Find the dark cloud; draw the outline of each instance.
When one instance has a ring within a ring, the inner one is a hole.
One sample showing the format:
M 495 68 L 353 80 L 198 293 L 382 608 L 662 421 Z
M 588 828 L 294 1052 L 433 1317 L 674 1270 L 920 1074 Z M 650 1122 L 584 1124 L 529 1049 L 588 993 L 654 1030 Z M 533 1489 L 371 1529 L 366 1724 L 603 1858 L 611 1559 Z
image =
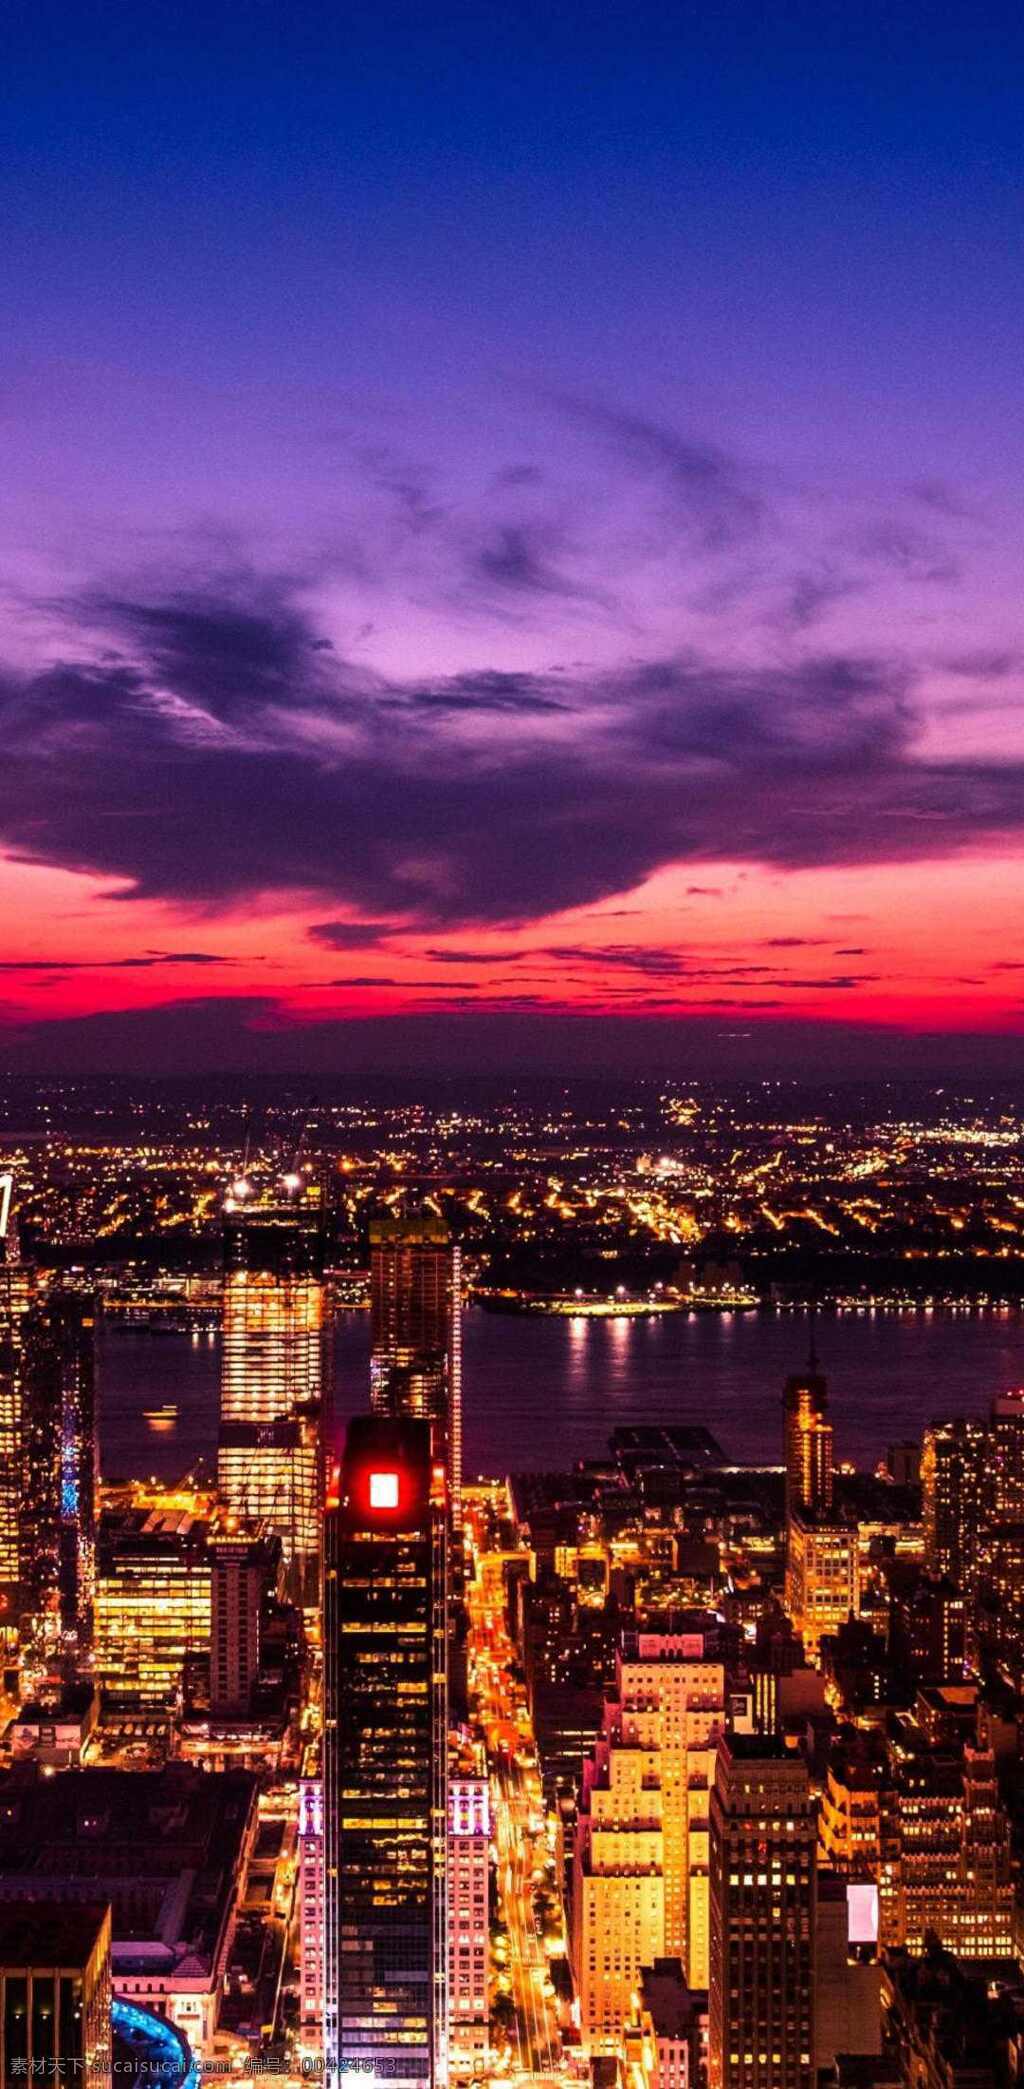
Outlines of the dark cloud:
M 535 676 L 483 669 L 479 674 L 454 676 L 442 684 L 382 692 L 377 699 L 381 712 L 392 711 L 441 715 L 478 712 L 529 716 L 564 711 L 568 706 Z
M 718 552 L 746 543 L 759 532 L 764 516 L 763 502 L 738 462 L 716 446 L 688 438 L 669 426 L 598 403 L 576 398 L 563 398 L 557 402 L 566 415 L 609 444 L 633 472 L 656 483 L 674 515 L 705 551 Z
M 535 953 L 520 949 L 501 949 L 494 951 L 478 949 L 427 947 L 423 953 L 424 957 L 438 964 L 465 965 L 487 965 L 518 962 Z
M 893 519 L 872 526 L 857 539 L 856 548 L 862 557 L 913 583 L 953 583 L 961 577 L 962 567 L 959 559 L 938 540 L 897 519 Z
M 204 966 L 229 965 L 238 961 L 221 955 L 198 951 L 152 952 L 109 960 L 35 959 L 0 960 L 0 972 L 58 972 L 64 974 L 75 971 L 94 970 L 148 969 L 154 967 L 183 965 Z
M 548 555 L 550 532 L 521 523 L 505 523 L 499 527 L 480 551 L 475 562 L 475 575 L 500 589 L 519 593 L 576 597 L 583 592 L 573 581 L 559 571 Z
M 1018 672 L 1023 664 L 1019 654 L 1007 649 L 980 649 L 975 651 L 944 657 L 940 664 L 950 673 L 967 679 L 1002 680 Z
M 819 569 L 799 573 L 792 580 L 781 604 L 769 620 L 783 630 L 798 633 L 811 628 L 838 602 L 859 591 L 862 583 L 829 565 Z
M 481 674 L 387 684 L 325 651 L 290 582 L 245 579 L 157 602 L 108 593 L 68 612 L 69 656 L 38 674 L 0 677 L 0 839 L 15 857 L 124 880 L 127 893 L 211 907 L 270 891 L 322 896 L 326 909 L 314 937 L 331 949 L 374 948 L 395 921 L 418 931 L 469 922 L 522 923 L 628 891 L 664 864 L 721 858 L 792 868 L 938 857 L 1024 828 L 1024 765 L 1014 760 L 923 761 L 915 752 L 918 724 L 913 681 L 893 660 L 836 655 L 739 668 L 690 655 L 623 667 L 617 674 Z M 351 923 L 326 911 L 331 903 L 366 917 Z
M 376 921 L 350 922 L 341 920 L 317 923 L 310 926 L 307 933 L 310 937 L 334 950 L 354 950 L 374 947 L 395 931 L 391 923 Z

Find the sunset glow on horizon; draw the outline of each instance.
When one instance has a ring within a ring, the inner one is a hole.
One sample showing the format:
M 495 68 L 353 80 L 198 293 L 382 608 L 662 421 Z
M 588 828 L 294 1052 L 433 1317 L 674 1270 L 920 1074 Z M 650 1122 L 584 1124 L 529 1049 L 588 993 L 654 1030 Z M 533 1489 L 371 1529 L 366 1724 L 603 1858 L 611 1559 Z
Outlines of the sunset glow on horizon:
M 0 1051 L 30 1067 L 36 1039 L 75 1066 L 86 1022 L 110 1016 L 101 1052 L 131 1070 L 146 1057 L 136 1019 L 175 1007 L 187 1060 L 190 1012 L 208 1008 L 235 1035 L 394 1016 L 589 1015 L 959 1035 L 1024 1035 L 1024 725 L 1021 704 L 1017 113 L 1011 86 L 1021 21 L 997 9 L 999 37 L 907 7 L 866 49 L 852 19 L 733 20 L 564 16 L 530 39 L 512 12 L 431 25 L 404 7 L 360 23 L 305 5 L 295 23 L 138 21 L 123 45 L 65 19 L 48 77 L 14 35 L 0 601 Z M 41 224 L 60 198 L 62 267 Z

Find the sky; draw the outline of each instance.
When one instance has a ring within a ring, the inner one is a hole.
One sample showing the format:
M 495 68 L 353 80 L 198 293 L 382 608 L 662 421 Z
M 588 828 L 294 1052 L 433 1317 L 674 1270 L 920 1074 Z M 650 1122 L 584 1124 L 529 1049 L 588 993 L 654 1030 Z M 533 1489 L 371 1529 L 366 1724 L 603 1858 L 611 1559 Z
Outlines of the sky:
M 1024 720 L 1021 707 L 1022 14 L 994 5 L 463 6 L 75 5 L 12 0 L 0 109 L 0 1068 L 179 1070 L 251 1065 L 615 1066 L 813 1070 L 1017 1066 L 1024 1021 Z

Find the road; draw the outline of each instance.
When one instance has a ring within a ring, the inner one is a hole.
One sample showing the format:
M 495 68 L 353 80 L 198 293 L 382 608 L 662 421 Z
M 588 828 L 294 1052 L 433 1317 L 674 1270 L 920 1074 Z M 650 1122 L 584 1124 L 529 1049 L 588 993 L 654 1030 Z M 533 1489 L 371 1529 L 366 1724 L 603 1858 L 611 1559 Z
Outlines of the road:
M 539 1885 L 557 1898 L 553 1858 L 543 1808 L 535 1748 L 523 1688 L 514 1671 L 515 1656 L 505 1623 L 503 1585 L 493 1552 L 495 1517 L 471 1507 L 468 1518 L 477 1571 L 466 1589 L 470 1617 L 469 1664 L 471 1706 L 486 1742 L 491 1783 L 499 1910 L 508 1932 L 507 1962 L 496 1969 L 507 1976 L 516 2013 L 511 2072 L 522 2077 L 564 2077 L 561 2033 L 544 1938 L 539 1935 L 534 1912 L 535 1893 Z M 564 1943 L 561 1913 L 552 1925 Z

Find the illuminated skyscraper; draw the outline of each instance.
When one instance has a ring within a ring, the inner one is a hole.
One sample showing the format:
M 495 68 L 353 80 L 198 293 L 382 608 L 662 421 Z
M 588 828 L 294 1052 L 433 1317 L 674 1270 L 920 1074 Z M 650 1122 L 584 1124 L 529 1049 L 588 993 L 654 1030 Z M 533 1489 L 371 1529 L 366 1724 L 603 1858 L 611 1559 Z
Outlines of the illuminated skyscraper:
M 210 1708 L 216 1718 L 244 1718 L 251 1710 L 253 1694 L 260 1672 L 265 1614 L 270 1599 L 277 1594 L 281 1573 L 281 1540 L 262 1534 L 241 1534 L 228 1528 L 211 1534 L 208 1542 L 211 1590 Z
M 22 1258 L 12 1198 L 12 1177 L 0 1176 L 0 1638 L 9 1649 L 15 1644 L 24 1599 L 23 1582 L 28 1557 L 23 1512 L 22 1420 L 25 1336 L 25 1320 L 37 1297 L 37 1274 Z
M 406 2089 L 443 2084 L 447 2074 L 448 1904 L 446 1882 L 447 1807 L 446 1526 L 444 1469 L 433 1461 L 428 1423 L 373 1415 L 350 1423 L 342 1463 L 328 1491 L 325 1524 L 324 1650 L 325 1704 L 323 1777 L 325 1856 L 324 2046 L 329 2077 L 366 2072 Z
M 485 2070 L 488 2038 L 489 1913 L 488 1906 L 490 1819 L 488 1780 L 481 1765 L 473 1774 L 451 1776 L 449 1787 L 449 1824 L 448 1847 L 450 2067 L 453 2078 L 480 2076 Z
M 926 1564 L 933 1575 L 949 1575 L 966 1593 L 974 1592 L 988 1485 L 988 1433 L 983 1424 L 963 1417 L 930 1427 L 925 1433 L 921 1470 Z
M 106 1511 L 100 1521 L 96 1594 L 96 1675 L 105 1699 L 132 1709 L 162 1708 L 180 1702 L 187 1664 L 194 1658 L 207 1654 L 210 1646 L 211 1584 L 207 1523 L 186 1511 L 138 1508 L 122 1512 Z
M 448 1477 L 450 1508 L 454 1529 L 461 1529 L 462 1434 L 461 1335 L 461 1257 L 444 1221 L 427 1211 L 407 1217 L 382 1217 L 371 1223 L 371 1404 L 375 1412 L 397 1416 L 425 1416 L 431 1423 L 436 1455 L 444 1461 Z
M 725 1726 L 725 1668 L 713 1655 L 698 1618 L 691 1630 L 673 1633 L 645 1632 L 626 1635 L 618 1670 L 618 1695 L 657 1742 L 663 1813 L 665 1894 L 665 1955 L 680 1957 L 690 1989 L 706 1989 L 708 1978 L 708 1808 L 715 1767 L 717 1741 Z
M 242 1518 L 265 1524 L 281 1541 L 290 1591 L 299 1601 L 314 1602 L 317 1589 L 321 1498 L 321 1415 L 329 1393 L 331 1353 L 329 1317 L 322 1274 L 321 1224 L 318 1210 L 292 1201 L 273 1205 L 248 1204 L 237 1190 L 225 1208 L 223 1323 L 218 1485 L 228 1510 Z
M 641 1968 L 664 1954 L 665 1916 L 664 1804 L 660 1781 L 660 1749 L 627 1709 L 607 1707 L 606 1722 L 584 1771 L 576 1824 L 571 1909 L 571 1947 L 574 1981 L 583 2036 L 593 2053 L 610 2057 L 617 2052 Z
M 668 1955 L 679 1960 L 690 1988 L 706 1988 L 708 1975 L 708 1807 L 718 1739 L 725 1726 L 725 1669 L 713 1656 L 698 1617 L 689 1631 L 626 1633 L 617 1662 L 615 1691 L 606 1702 L 603 1728 L 585 1772 L 577 1826 L 573 1897 L 573 1951 L 583 2028 L 593 2045 L 612 2051 L 642 1967 Z
M 97 1454 L 95 1307 L 93 1299 L 55 1286 L 35 1304 L 23 1321 L 22 1455 L 23 1529 L 27 1557 L 23 1578 L 23 1613 L 58 1635 L 66 1652 L 84 1652 L 92 1645 L 96 1563 Z
M 12 1647 L 18 1632 L 42 1633 L 69 1653 L 88 1649 L 92 1636 L 97 1475 L 95 1315 L 93 1299 L 55 1284 L 49 1287 L 21 1254 L 9 1177 L 0 1178 L 0 1632 Z
M 299 1787 L 299 1816 L 297 1842 L 299 1917 L 300 2029 L 304 2047 L 320 2048 L 322 2042 L 324 2013 L 325 1878 L 323 1816 L 323 1790 L 321 1777 L 302 1778 Z
M 831 1508 L 833 1496 L 833 1431 L 827 1412 L 828 1403 L 827 1380 L 816 1368 L 816 1359 L 812 1350 L 808 1371 L 789 1377 L 784 1390 L 784 1449 L 787 1520 L 800 1510 L 827 1515 Z
M 989 1480 L 989 1514 L 994 1522 L 1024 1523 L 1024 1388 L 1019 1387 L 998 1396 L 994 1401 L 991 1414 Z
M 916 1746 L 894 1746 L 892 1781 L 887 1793 L 883 1829 L 886 1859 L 880 1871 L 882 1943 L 922 1953 L 932 1933 L 960 1957 L 992 1960 L 1013 1955 L 1014 1893 L 1009 1821 L 999 1793 L 995 1760 L 989 1749 L 966 1745 L 959 1751 L 921 1746 L 919 1735 Z
M 709 2013 L 709 2089 L 811 2089 L 815 2078 L 814 1971 L 816 1912 L 816 1820 L 806 1764 L 786 1752 L 782 1742 L 734 1735 L 720 1745 L 710 1815 L 711 1918 Z
M 860 1609 L 860 1555 L 858 1527 L 797 1510 L 791 1517 L 787 1526 L 786 1607 L 794 1629 L 801 1637 L 810 1660 L 818 1661 L 821 1638 L 835 1634 L 848 1619 L 857 1617 Z

